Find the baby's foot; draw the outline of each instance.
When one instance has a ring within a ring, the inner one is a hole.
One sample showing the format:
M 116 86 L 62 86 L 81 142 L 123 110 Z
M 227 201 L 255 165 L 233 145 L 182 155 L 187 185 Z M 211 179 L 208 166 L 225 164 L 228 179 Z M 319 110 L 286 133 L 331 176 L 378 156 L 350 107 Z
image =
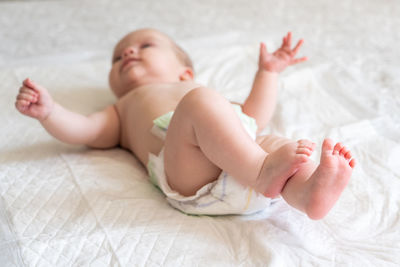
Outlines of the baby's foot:
M 308 161 L 315 148 L 315 144 L 307 140 L 300 140 L 296 142 L 284 145 L 280 148 L 267 156 L 264 162 L 256 182 L 256 190 L 260 192 L 265 196 L 271 198 L 275 198 L 280 194 L 288 179 L 296 173 L 300 166 L 302 164 Z
M 309 179 L 310 185 L 309 190 L 305 196 L 307 198 L 306 203 L 306 212 L 309 217 L 313 219 L 320 219 L 325 216 L 337 201 L 342 192 L 348 183 L 352 173 L 352 171 L 355 166 L 355 161 L 352 157 L 351 152 L 345 147 L 342 144 L 338 143 L 334 146 L 330 139 L 325 139 L 322 148 L 320 165 L 318 167 Z

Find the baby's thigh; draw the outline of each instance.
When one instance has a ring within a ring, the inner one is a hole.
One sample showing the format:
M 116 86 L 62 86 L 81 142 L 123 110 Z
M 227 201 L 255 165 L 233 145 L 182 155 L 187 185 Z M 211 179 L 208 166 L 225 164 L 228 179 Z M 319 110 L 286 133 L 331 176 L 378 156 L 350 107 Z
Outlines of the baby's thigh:
M 193 140 L 194 131 L 192 125 L 187 117 L 187 112 L 178 105 L 177 109 L 175 111 L 168 128 L 164 146 L 164 166 L 169 186 L 174 190 L 185 196 L 193 195 L 203 186 L 217 179 L 222 170 L 208 159 L 198 146 L 194 145 L 192 140 Z
M 256 139 L 256 141 L 262 149 L 268 153 L 271 153 L 277 150 L 284 145 L 289 143 L 293 143 L 295 141 L 286 138 L 274 135 L 266 135 L 262 136 L 258 136 Z

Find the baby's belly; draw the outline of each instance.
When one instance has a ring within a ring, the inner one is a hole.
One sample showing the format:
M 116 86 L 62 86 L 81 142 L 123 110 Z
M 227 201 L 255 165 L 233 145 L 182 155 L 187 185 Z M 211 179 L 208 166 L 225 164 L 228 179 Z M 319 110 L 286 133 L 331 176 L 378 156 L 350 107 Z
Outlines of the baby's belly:
M 164 141 L 156 136 L 149 132 L 143 136 L 143 140 L 142 137 L 143 142 L 139 142 L 135 144 L 132 144 L 132 146 L 130 149 L 137 157 L 144 166 L 147 166 L 148 158 L 150 153 L 157 155 L 159 154 L 164 145 Z
M 121 138 L 121 146 L 129 150 L 140 160 L 142 164 L 146 166 L 147 164 L 149 153 L 153 154 L 158 155 L 164 145 L 164 141 L 152 133 L 153 120 L 167 112 L 160 110 L 152 110 L 152 112 L 138 112 L 132 113 L 136 115 L 126 117 L 126 119 L 123 123 L 123 132 Z

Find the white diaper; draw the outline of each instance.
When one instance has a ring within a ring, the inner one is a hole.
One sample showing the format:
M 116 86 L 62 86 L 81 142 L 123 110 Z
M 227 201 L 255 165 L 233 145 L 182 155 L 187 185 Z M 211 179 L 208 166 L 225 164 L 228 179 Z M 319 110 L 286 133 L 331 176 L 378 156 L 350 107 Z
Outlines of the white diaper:
M 243 214 L 249 214 L 257 212 L 266 208 L 270 205 L 271 199 L 267 198 L 248 187 L 246 188 L 225 172 L 221 173 L 217 180 L 205 185 L 197 191 L 195 195 L 191 196 L 183 196 L 169 187 L 164 170 L 164 154 L 162 150 L 158 156 L 150 154 L 147 168 L 148 170 L 151 182 L 159 188 L 165 194 L 168 201 L 172 206 L 187 214 L 206 215 Z M 157 118 L 154 122 L 153 133 L 162 138 L 164 137 L 173 113 L 171 112 Z M 248 133 L 255 139 L 256 135 L 257 127 L 256 123 L 254 119 L 242 113 L 240 106 L 234 104 L 234 107 Z

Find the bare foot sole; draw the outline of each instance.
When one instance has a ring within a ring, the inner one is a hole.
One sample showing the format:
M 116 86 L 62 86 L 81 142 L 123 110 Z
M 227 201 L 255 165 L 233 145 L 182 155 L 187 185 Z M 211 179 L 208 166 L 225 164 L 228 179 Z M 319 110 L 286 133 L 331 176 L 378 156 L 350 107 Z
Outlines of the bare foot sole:
M 300 140 L 298 141 L 284 145 L 277 150 L 267 156 L 264 162 L 256 182 L 256 189 L 265 196 L 271 198 L 275 198 L 280 194 L 288 179 L 296 173 L 300 166 L 302 164 L 308 161 L 315 148 L 315 144 L 307 140 Z
M 306 200 L 306 214 L 312 219 L 321 219 L 328 213 L 337 201 L 339 197 L 348 183 L 355 165 L 355 161 L 352 156 L 349 150 L 338 142 L 334 147 L 331 139 L 325 139 L 322 148 L 321 159 L 320 164 L 311 176 L 308 181 L 310 184 L 308 192 L 305 194 Z

